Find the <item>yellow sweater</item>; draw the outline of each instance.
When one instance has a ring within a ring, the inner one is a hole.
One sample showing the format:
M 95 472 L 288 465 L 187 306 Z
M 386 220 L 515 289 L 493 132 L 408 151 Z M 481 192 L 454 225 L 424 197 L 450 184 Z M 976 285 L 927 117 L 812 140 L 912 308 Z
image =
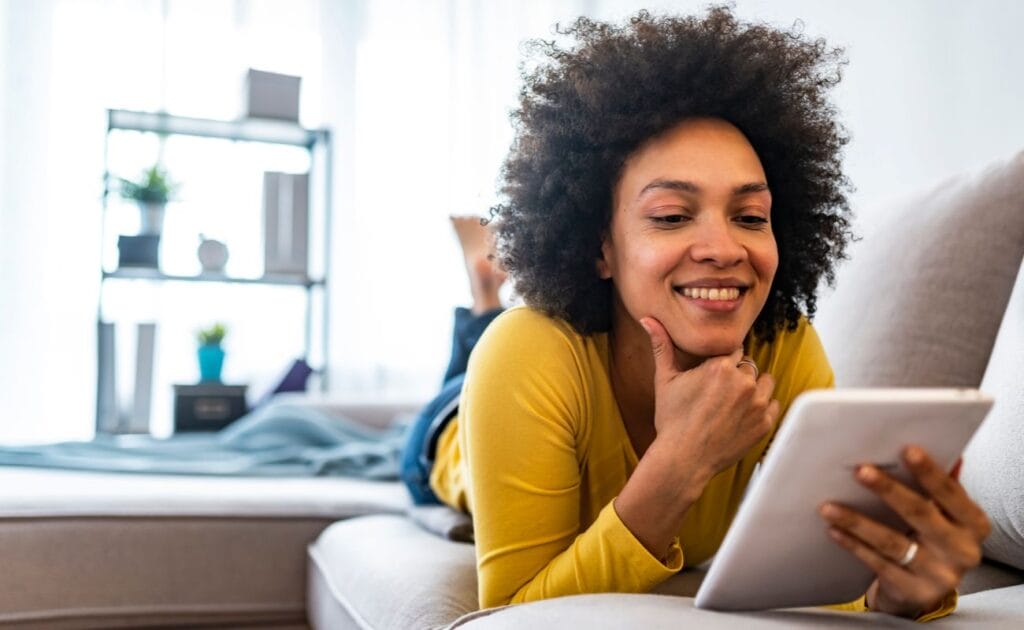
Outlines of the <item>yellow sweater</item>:
M 646 592 L 687 565 L 696 566 L 715 554 L 734 516 L 756 463 L 761 459 L 774 434 L 765 437 L 736 464 L 713 477 L 689 512 L 665 562 L 651 555 L 620 520 L 611 504 L 639 462 L 627 435 L 609 379 L 608 334 L 581 336 L 570 325 L 524 306 L 508 310 L 491 323 L 472 353 L 457 416 L 441 434 L 430 486 L 444 503 L 473 514 L 481 607 L 595 592 Z M 761 371 L 773 374 L 782 418 L 793 400 L 803 391 L 834 387 L 833 374 L 815 330 L 803 319 L 796 330 L 780 332 L 770 345 L 752 338 L 745 349 Z M 862 601 L 842 606 L 847 609 L 863 609 Z

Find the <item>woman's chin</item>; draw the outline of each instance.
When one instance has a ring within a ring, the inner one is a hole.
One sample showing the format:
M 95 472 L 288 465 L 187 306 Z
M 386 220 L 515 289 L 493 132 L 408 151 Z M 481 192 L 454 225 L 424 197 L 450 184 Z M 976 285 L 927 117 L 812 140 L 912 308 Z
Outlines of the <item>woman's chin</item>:
M 738 349 L 743 348 L 744 337 L 734 338 L 731 336 L 728 337 L 715 339 L 682 339 L 683 343 L 676 343 L 678 349 L 686 353 L 695 357 L 708 358 L 728 355 Z

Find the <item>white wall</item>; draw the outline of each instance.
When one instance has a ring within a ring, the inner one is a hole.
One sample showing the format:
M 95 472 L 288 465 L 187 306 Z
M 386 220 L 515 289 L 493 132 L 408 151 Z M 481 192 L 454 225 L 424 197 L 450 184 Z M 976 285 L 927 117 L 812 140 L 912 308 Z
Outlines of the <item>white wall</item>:
M 845 159 L 846 169 L 857 190 L 853 197 L 857 212 L 867 221 L 878 201 L 924 186 L 945 175 L 972 168 L 1024 149 L 1024 41 L 1018 30 L 1024 19 L 1024 3 L 1007 0 L 982 0 L 968 3 L 952 0 L 861 0 L 856 2 L 808 0 L 738 0 L 735 12 L 742 18 L 787 27 L 799 18 L 807 34 L 824 37 L 831 45 L 846 49 L 849 63 L 834 96 L 842 118 L 852 137 Z M 707 3 L 694 1 L 626 2 L 616 0 L 598 3 L 600 17 L 620 18 L 645 5 L 653 11 L 687 12 L 699 9 Z

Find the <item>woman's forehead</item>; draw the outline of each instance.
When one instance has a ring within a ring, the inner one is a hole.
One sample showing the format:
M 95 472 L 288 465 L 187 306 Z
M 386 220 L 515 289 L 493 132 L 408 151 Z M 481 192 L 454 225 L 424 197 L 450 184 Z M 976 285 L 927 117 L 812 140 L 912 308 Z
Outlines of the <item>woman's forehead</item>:
M 698 196 L 706 194 L 747 194 L 768 189 L 764 171 L 755 149 L 738 128 L 721 119 L 689 119 L 651 139 L 631 154 L 624 163 L 613 195 L 616 205 L 633 203 L 645 195 L 661 192 Z

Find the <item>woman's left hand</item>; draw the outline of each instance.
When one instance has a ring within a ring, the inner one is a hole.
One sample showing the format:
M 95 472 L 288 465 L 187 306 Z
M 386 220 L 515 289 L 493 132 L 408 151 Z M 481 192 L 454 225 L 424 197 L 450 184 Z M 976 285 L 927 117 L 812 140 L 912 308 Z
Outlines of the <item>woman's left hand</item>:
M 911 446 L 903 450 L 903 459 L 927 495 L 922 496 L 873 466 L 860 466 L 856 473 L 857 480 L 875 493 L 898 514 L 914 531 L 907 535 L 879 523 L 851 509 L 830 502 L 821 506 L 821 515 L 830 524 L 829 533 L 834 540 L 874 571 L 877 577 L 867 591 L 866 602 L 871 610 L 912 618 L 936 609 L 943 598 L 957 588 L 964 573 L 979 564 L 981 557 L 981 543 L 988 535 L 990 526 L 987 516 L 969 497 L 957 479 L 941 469 L 922 448 Z

